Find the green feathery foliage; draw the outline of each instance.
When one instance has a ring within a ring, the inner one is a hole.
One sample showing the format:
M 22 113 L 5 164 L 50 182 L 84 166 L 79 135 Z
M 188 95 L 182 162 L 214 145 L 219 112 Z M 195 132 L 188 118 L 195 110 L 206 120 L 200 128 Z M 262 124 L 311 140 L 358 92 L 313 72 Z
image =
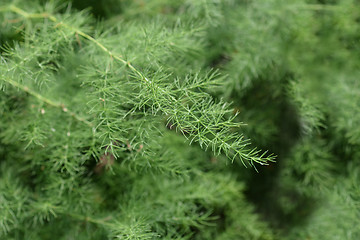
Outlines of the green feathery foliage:
M 359 41 L 360 37 L 358 0 L 331 1 L 323 0 L 268 0 L 197 0 L 106 0 L 98 1 L 68 0 L 3 0 L 0 4 L 0 239 L 108 239 L 252 239 L 257 240 L 286 239 L 360 239 L 359 183 L 360 123 Z

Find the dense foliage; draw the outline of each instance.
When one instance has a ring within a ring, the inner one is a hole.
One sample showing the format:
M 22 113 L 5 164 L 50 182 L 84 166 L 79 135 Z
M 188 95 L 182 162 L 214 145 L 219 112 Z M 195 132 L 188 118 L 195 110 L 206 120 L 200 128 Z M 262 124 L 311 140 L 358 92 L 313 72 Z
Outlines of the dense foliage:
M 62 0 L 1 0 L 0 8 L 0 239 L 263 239 L 360 239 L 360 68 L 360 2 L 356 0 L 106 0 L 99 1 Z

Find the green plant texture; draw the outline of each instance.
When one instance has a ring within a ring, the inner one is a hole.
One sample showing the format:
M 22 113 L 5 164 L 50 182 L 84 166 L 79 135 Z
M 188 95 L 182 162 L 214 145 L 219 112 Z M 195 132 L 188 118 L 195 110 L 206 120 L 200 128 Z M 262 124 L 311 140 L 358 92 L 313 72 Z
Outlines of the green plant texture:
M 360 53 L 360 0 L 107 0 L 1 0 L 0 8 L 0 239 L 18 240 L 59 239 L 101 239 L 144 240 L 148 239 L 285 240 L 322 239 L 333 240 L 360 239 Z

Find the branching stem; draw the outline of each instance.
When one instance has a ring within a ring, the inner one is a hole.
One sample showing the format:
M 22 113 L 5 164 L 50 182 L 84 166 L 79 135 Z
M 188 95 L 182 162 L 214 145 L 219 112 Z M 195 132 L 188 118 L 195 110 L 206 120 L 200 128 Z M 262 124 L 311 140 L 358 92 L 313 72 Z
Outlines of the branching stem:
M 57 108 L 61 108 L 61 110 L 65 112 L 75 119 L 79 121 L 84 123 L 89 126 L 92 127 L 92 123 L 83 118 L 79 116 L 75 113 L 70 111 L 62 104 L 55 102 L 54 101 L 49 99 L 38 93 L 18 82 L 14 81 L 10 79 L 2 78 L 3 80 L 13 86 L 18 88 L 34 97 L 47 104 L 53 107 Z
M 6 9 L 22 16 L 25 18 L 47 18 L 57 24 L 57 26 L 62 26 L 69 29 L 73 30 L 75 33 L 92 42 L 100 48 L 110 56 L 110 57 L 115 59 L 121 62 L 127 66 L 143 80 L 147 82 L 150 81 L 139 71 L 129 62 L 125 60 L 119 56 L 114 54 L 107 48 L 101 43 L 91 36 L 82 31 L 60 21 L 53 15 L 49 13 L 28 13 L 14 5 L 11 5 L 7 8 L 3 8 L 3 10 Z

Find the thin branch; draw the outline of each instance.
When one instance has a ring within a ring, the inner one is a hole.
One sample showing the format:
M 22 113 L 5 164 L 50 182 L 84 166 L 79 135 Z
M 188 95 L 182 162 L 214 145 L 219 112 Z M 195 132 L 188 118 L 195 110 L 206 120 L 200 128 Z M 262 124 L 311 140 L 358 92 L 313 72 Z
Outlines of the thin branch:
M 47 18 L 57 24 L 57 26 L 62 26 L 69 29 L 74 31 L 75 33 L 92 42 L 95 44 L 110 56 L 110 57 L 115 59 L 121 62 L 127 66 L 134 72 L 142 79 L 147 82 L 149 82 L 149 80 L 139 71 L 128 61 L 125 60 L 119 56 L 114 54 L 107 48 L 101 43 L 91 36 L 82 31 L 60 21 L 53 15 L 49 13 L 28 13 L 14 5 L 10 5 L 8 8 L 4 8 L 2 9 L 6 9 L 2 11 L 7 11 L 5 10 L 11 11 L 20 15 L 26 18 Z
M 47 104 L 53 107 L 57 108 L 61 108 L 62 111 L 68 114 L 75 119 L 86 124 L 87 125 L 91 127 L 93 127 L 93 124 L 85 119 L 79 116 L 75 113 L 68 110 L 63 104 L 55 102 L 52 100 L 47 98 L 24 85 L 18 82 L 8 79 L 2 78 L 3 80 L 11 85 L 20 89 L 34 97 Z

